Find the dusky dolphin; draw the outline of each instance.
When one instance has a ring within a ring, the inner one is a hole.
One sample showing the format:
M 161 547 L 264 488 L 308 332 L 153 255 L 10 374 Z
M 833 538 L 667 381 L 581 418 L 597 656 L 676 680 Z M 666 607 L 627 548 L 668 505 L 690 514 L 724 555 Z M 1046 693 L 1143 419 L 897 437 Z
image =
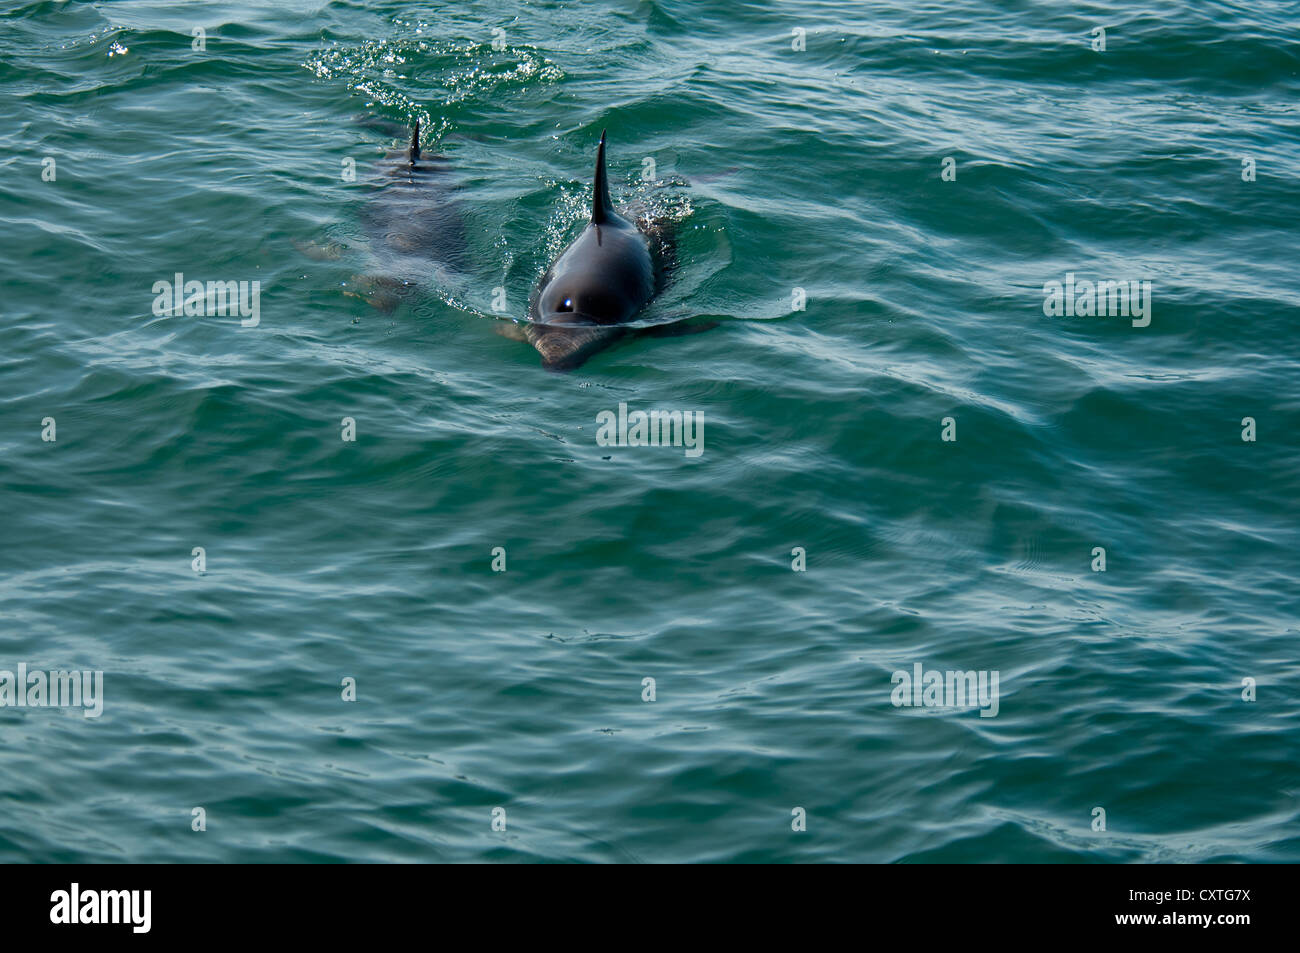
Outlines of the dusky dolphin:
M 460 284 L 469 266 L 464 204 L 457 196 L 450 162 L 444 156 L 423 152 L 420 143 L 420 123 L 415 121 L 407 147 L 390 152 L 380 164 L 370 200 L 363 206 L 361 217 L 378 275 L 353 276 L 351 294 L 361 297 L 382 311 L 391 312 L 400 299 L 408 296 L 429 279 L 432 264 L 435 282 L 443 286 Z
M 603 130 L 597 152 L 592 192 L 591 219 L 579 236 L 559 255 L 544 274 L 530 302 L 528 322 L 522 325 L 522 336 L 541 354 L 543 367 L 556 371 L 574 369 L 593 354 L 627 335 L 631 329 L 623 326 L 634 318 L 656 293 L 661 262 L 656 262 L 648 234 L 615 210 L 608 189 L 605 159 L 606 136 Z

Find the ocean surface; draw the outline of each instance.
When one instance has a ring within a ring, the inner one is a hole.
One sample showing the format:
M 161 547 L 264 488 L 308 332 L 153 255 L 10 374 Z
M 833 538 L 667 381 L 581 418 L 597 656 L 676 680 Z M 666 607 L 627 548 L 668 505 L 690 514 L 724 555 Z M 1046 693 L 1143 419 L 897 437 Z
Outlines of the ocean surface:
M 0 7 L 0 670 L 103 672 L 100 717 L 75 706 L 0 706 L 0 862 L 1300 862 L 1300 256 L 1300 7 L 1285 2 L 1113 3 L 610 0 L 577 3 L 45 2 Z M 583 227 L 600 130 L 606 129 L 614 202 L 646 206 L 675 229 L 679 263 L 645 321 L 706 320 L 712 331 L 624 341 L 569 373 L 544 371 L 533 348 L 495 332 L 523 317 L 545 266 Z M 446 199 L 463 212 L 465 268 L 452 273 L 390 215 L 382 162 L 418 118 L 427 152 L 447 159 Z M 701 413 L 703 449 L 598 443 L 597 415 L 620 408 Z M 188 280 L 259 282 L 258 314 L 158 314 L 156 287 Z M 1145 316 L 1053 312 L 1051 287 L 1129 281 Z M 999 679 L 995 706 L 905 688 L 916 667 Z

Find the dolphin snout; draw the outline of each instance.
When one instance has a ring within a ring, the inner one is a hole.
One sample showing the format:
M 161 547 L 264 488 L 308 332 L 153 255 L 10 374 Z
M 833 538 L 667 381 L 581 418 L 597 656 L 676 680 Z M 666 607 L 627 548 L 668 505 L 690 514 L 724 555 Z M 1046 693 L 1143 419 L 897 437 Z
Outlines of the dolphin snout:
M 525 326 L 525 337 L 540 353 L 545 369 L 560 371 L 573 369 L 580 365 L 593 353 L 602 349 L 625 333 L 624 329 L 618 328 L 591 326 L 555 326 L 544 323 L 531 323 Z

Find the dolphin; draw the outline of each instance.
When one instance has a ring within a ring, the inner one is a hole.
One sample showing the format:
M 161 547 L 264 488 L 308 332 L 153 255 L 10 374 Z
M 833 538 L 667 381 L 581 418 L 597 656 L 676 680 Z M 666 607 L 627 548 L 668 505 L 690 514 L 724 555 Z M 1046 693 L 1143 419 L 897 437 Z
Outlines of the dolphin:
M 555 259 L 541 279 L 530 301 L 528 321 L 522 327 L 522 336 L 541 354 L 543 367 L 558 371 L 574 369 L 595 353 L 630 333 L 626 326 L 655 295 L 659 272 L 647 233 L 615 210 L 609 194 L 605 162 L 606 136 L 603 130 L 597 150 L 591 205 L 591 218 L 581 234 Z
M 360 298 L 384 313 L 392 313 L 403 298 L 411 296 L 431 275 L 443 287 L 464 284 L 470 265 L 464 202 L 460 199 L 449 161 L 444 156 L 426 153 L 420 146 L 420 125 L 417 119 L 411 131 L 409 145 L 389 153 L 379 165 L 369 187 L 371 194 L 359 215 L 369 241 L 372 274 L 354 274 L 344 289 L 344 294 Z M 337 260 L 349 246 L 340 242 L 294 241 L 294 245 L 306 256 L 316 261 Z M 389 133 L 406 129 L 383 120 L 366 117 L 362 125 Z
M 381 270 L 387 277 L 412 284 L 428 278 L 430 263 L 442 279 L 465 272 L 468 264 L 468 249 L 463 204 L 457 196 L 449 161 L 444 156 L 423 152 L 420 143 L 420 123 L 414 123 L 408 147 L 390 153 L 381 165 L 373 199 L 363 209 L 362 220 Z

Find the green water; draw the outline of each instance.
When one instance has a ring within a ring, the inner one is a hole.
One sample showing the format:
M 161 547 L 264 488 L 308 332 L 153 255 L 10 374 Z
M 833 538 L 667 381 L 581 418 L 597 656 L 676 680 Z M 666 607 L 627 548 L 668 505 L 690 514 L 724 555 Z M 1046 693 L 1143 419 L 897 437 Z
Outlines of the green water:
M 0 861 L 1300 861 L 1297 464 L 1300 287 L 1294 276 L 1300 54 L 1294 4 L 613 2 L 449 5 L 367 2 L 5 3 L 0 18 L 0 212 L 4 282 L 0 401 L 0 668 L 102 670 L 104 713 L 0 706 Z M 537 277 L 583 226 L 595 143 L 605 128 L 614 201 L 644 204 L 675 224 L 680 264 L 646 319 L 717 321 L 708 333 L 621 342 L 568 375 L 545 372 L 531 347 L 493 332 L 504 318 L 523 319 Z M 398 140 L 383 127 L 417 120 L 453 170 L 469 265 L 453 274 L 365 225 L 387 207 L 374 172 Z M 704 449 L 599 446 L 597 415 L 620 408 L 702 413 Z M 893 672 L 998 672 L 997 709 L 894 706 Z M 155 282 L 260 281 L 259 319 L 154 314 Z M 1045 283 L 1149 280 L 1149 319 L 1044 314 Z M 418 270 L 386 312 L 372 282 Z

